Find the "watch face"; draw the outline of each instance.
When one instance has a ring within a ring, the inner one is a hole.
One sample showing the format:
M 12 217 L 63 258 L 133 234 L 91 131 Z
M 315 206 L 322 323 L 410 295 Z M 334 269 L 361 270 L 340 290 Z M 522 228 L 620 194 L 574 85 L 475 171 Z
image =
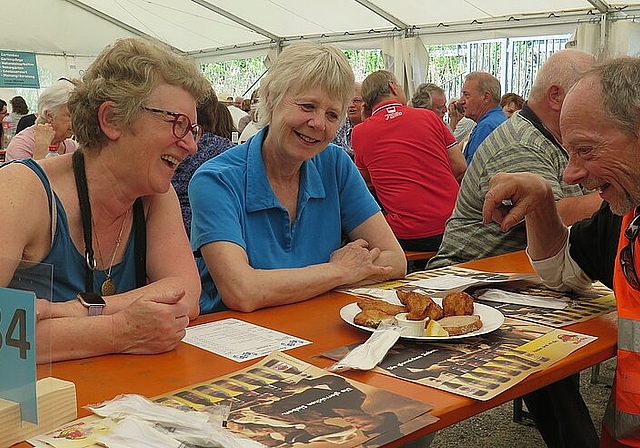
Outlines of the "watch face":
M 106 304 L 102 296 L 98 294 L 89 292 L 78 292 L 78 298 L 82 304 L 86 306 L 95 305 L 100 305 L 104 306 Z

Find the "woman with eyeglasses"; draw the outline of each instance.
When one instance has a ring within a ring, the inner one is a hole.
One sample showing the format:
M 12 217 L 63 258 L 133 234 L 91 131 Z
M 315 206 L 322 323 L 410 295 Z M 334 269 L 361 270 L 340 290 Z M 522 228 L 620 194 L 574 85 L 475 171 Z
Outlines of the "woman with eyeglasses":
M 596 279 L 614 290 L 617 304 L 618 332 L 617 369 L 610 402 L 605 412 L 600 447 L 640 447 L 640 278 L 638 270 L 640 219 L 640 174 L 638 167 L 640 152 L 640 58 L 620 57 L 605 61 L 590 68 L 567 94 L 563 103 L 560 119 L 562 142 L 569 155 L 569 161 L 564 174 L 565 182 L 598 191 L 605 203 L 591 218 L 576 223 L 569 229 L 564 226 L 556 209 L 550 185 L 541 177 L 530 173 L 498 174 L 491 179 L 483 210 L 484 221 L 496 220 L 506 232 L 524 217 L 526 224 L 529 256 L 535 269 L 548 286 L 561 290 L 587 290 Z M 513 205 L 504 207 L 504 200 L 510 200 Z
M 261 83 L 258 119 L 265 127 L 245 143 L 230 149 L 205 163 L 196 171 L 189 185 L 189 197 L 193 212 L 191 234 L 192 248 L 202 254 L 198 261 L 203 288 L 200 304 L 202 312 L 212 312 L 228 308 L 245 312 L 305 300 L 342 285 L 380 281 L 405 276 L 406 267 L 405 256 L 354 164 L 343 149 L 330 143 L 346 113 L 349 102 L 353 96 L 354 75 L 343 53 L 331 45 L 304 43 L 286 47 Z M 350 242 L 343 246 L 343 235 L 347 235 Z
M 169 51 L 135 39 L 123 39 L 106 48 L 87 70 L 82 83 L 76 87 L 69 100 L 70 118 L 81 149 L 71 154 L 37 161 L 26 159 L 5 164 L 0 170 L 0 184 L 4 197 L 0 206 L 0 266 L 0 285 L 35 291 L 38 298 L 36 334 L 38 363 L 114 353 L 157 353 L 172 350 L 185 334 L 185 327 L 199 312 L 200 281 L 182 222 L 179 203 L 170 182 L 176 168 L 186 156 L 195 153 L 202 129 L 196 123 L 196 105 L 209 91 L 209 84 L 192 61 L 173 55 Z M 49 287 L 52 276 L 38 276 L 47 266 L 53 268 L 52 292 Z
M 12 138 L 7 147 L 7 160 L 30 158 L 38 160 L 47 156 L 50 147 L 55 147 L 55 151 L 61 155 L 75 152 L 79 144 L 71 138 L 73 134 L 68 105 L 69 98 L 80 81 L 72 81 L 65 78 L 59 80 L 43 91 L 38 100 L 38 114 L 35 124 L 23 130 Z

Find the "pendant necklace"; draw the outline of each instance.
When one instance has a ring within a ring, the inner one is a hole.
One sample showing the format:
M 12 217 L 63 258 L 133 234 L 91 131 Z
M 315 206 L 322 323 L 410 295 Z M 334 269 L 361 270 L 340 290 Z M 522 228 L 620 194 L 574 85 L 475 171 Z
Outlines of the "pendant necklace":
M 72 158 L 75 181 L 77 188 L 85 249 L 85 260 L 86 264 L 85 275 L 85 292 L 93 292 L 94 282 L 93 273 L 96 268 L 96 262 L 93 249 L 93 236 L 92 229 L 93 221 L 88 191 L 83 151 L 80 149 L 73 153 Z M 111 295 L 116 292 L 116 288 L 112 278 L 112 268 L 119 248 L 122 242 L 122 237 L 125 225 L 128 217 L 129 209 L 127 209 L 122 223 L 108 270 L 106 270 L 106 278 L 101 287 L 101 291 L 102 295 Z M 99 241 L 96 235 L 96 242 L 100 253 Z M 100 252 L 101 263 L 103 262 L 102 255 Z
M 105 270 L 106 278 L 102 284 L 100 289 L 103 296 L 107 296 L 112 295 L 116 293 L 116 287 L 113 281 L 112 276 L 112 270 L 117 253 L 118 250 L 122 242 L 122 237 L 124 228 L 128 217 L 129 209 L 127 209 L 124 216 L 118 236 L 115 242 L 115 246 L 108 270 Z M 96 234 L 96 242 L 101 262 L 103 262 L 103 259 L 98 238 Z

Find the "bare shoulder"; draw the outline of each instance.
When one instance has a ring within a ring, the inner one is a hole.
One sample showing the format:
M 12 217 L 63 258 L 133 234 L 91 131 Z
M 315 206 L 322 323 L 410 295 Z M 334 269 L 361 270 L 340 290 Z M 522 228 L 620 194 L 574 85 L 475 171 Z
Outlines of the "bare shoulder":
M 0 189 L 3 193 L 3 198 L 0 202 L 0 229 L 4 229 L 0 234 L 0 256 L 12 259 L 41 260 L 48 250 L 50 242 L 50 230 L 51 222 L 48 196 L 42 182 L 30 167 L 18 163 L 3 166 L 0 170 Z
M 37 201 L 40 195 L 45 199 L 47 198 L 43 183 L 34 170 L 27 166 L 21 163 L 11 163 L 3 166 L 0 170 L 0 189 L 3 195 L 3 201 L 0 201 L 0 205 L 14 207 L 22 205 L 32 207 L 36 205 L 29 201 L 23 204 L 15 202 L 26 197 Z

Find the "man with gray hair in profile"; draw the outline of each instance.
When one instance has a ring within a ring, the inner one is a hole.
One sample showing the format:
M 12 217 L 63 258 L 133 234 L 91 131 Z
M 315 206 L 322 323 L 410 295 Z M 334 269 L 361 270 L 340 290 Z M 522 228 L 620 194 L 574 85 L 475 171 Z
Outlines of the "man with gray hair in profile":
M 465 117 L 469 118 L 476 122 L 476 125 L 470 134 L 468 142 L 463 152 L 468 165 L 469 165 L 476 151 L 480 145 L 491 132 L 506 120 L 506 116 L 502 110 L 500 105 L 501 95 L 501 85 L 499 80 L 492 75 L 486 72 L 475 71 L 468 74 L 465 78 L 462 90 L 462 94 L 458 103 L 464 110 Z
M 447 107 L 447 100 L 445 90 L 433 83 L 422 83 L 417 87 L 415 92 L 411 99 L 411 106 L 415 107 L 428 109 L 432 111 L 444 121 L 444 116 L 449 109 L 449 121 L 448 125 L 456 140 L 459 143 L 469 135 L 475 125 L 474 121 L 466 117 L 457 115 L 454 117 L 451 111 L 452 109 Z
M 421 108 L 428 109 L 432 111 L 442 119 L 447 112 L 447 100 L 445 92 L 442 88 L 433 83 L 422 83 L 417 87 L 415 92 L 411 99 L 411 106 Z
M 496 222 L 483 226 L 482 208 L 491 178 L 499 172 L 532 172 L 540 175 L 549 183 L 564 223 L 570 225 L 579 220 L 590 217 L 597 210 L 602 201 L 596 193 L 590 193 L 578 185 L 569 185 L 563 181 L 563 174 L 568 161 L 568 155 L 561 145 L 560 128 L 560 110 L 566 94 L 582 73 L 596 62 L 591 54 L 577 50 L 563 50 L 552 55 L 539 70 L 529 97 L 523 108 L 492 132 L 480 146 L 463 179 L 452 216 L 447 223 L 443 240 L 437 255 L 428 264 L 429 269 L 524 249 L 527 244 L 525 222 L 520 222 L 505 233 Z M 597 434 L 574 379 L 570 377 L 545 387 L 523 397 L 548 447 L 582 447 L 597 446 Z

